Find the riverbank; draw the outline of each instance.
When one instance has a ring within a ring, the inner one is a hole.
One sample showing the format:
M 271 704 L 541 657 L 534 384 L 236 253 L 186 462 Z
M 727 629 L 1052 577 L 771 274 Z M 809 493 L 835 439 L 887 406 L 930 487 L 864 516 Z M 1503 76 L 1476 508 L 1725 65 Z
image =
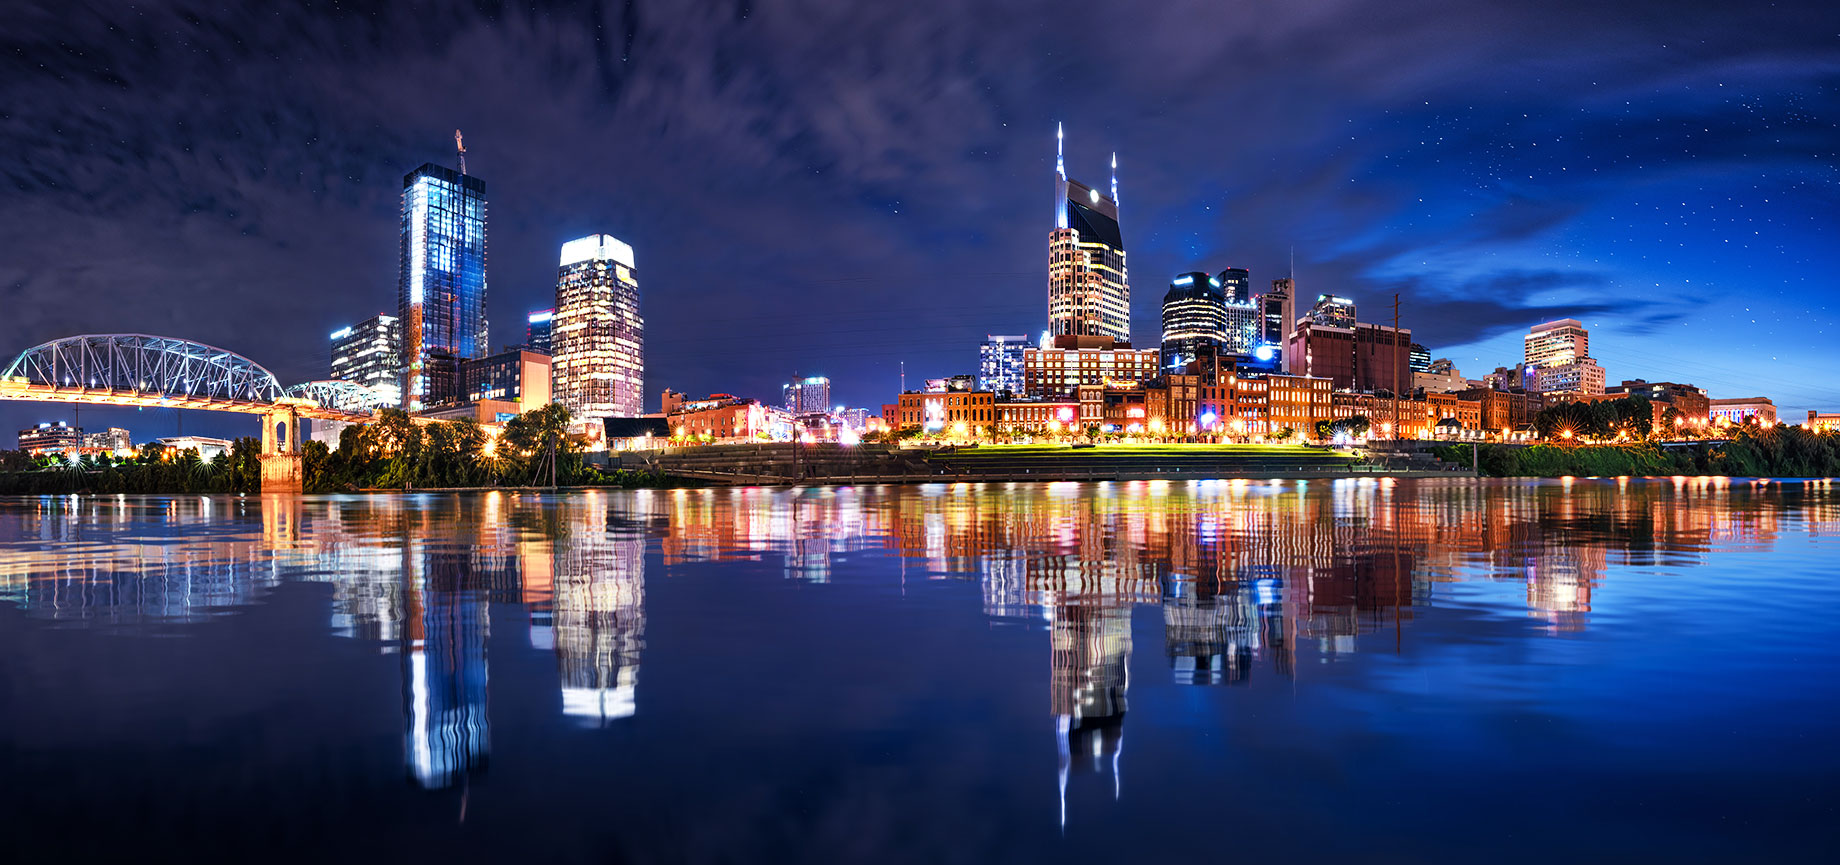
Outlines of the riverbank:
M 1521 446 L 1457 444 L 1433 446 L 1429 452 L 1448 465 L 1475 466 L 1484 477 L 1636 476 L 1840 477 L 1840 433 L 1817 433 L 1795 426 L 1779 426 L 1768 429 L 1742 431 L 1728 441 L 1658 444 L 1541 444 Z

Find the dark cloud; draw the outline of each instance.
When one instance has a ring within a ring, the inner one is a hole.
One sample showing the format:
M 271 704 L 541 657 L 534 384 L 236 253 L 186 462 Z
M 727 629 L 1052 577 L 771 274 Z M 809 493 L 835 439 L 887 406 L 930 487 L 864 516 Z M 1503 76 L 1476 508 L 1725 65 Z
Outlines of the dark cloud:
M 400 175 L 423 161 L 450 161 L 452 129 L 467 130 L 470 169 L 489 185 L 493 341 L 516 342 L 523 311 L 547 304 L 558 244 L 587 232 L 611 232 L 637 247 L 648 321 L 648 387 L 770 394 L 792 372 L 831 374 L 847 402 L 874 405 L 893 392 L 899 360 L 918 376 L 967 369 L 982 332 L 1036 332 L 1043 324 L 1053 122 L 1067 122 L 1070 171 L 1095 178 L 1117 150 L 1140 337 L 1152 337 L 1164 275 L 1198 267 L 1251 266 L 1258 282 L 1283 274 L 1293 245 L 1304 290 L 1349 294 L 1371 307 L 1398 289 L 1420 334 L 1450 345 L 1489 338 L 1550 315 L 1596 312 L 1637 332 L 1697 319 L 1681 280 L 1711 277 L 1660 243 L 1686 218 L 1653 207 L 1683 184 L 1698 187 L 1691 243 L 1722 243 L 1767 218 L 1757 273 L 1778 308 L 1805 307 L 1817 291 L 1792 283 L 1829 259 L 1800 202 L 1834 200 L 1835 19 L 1824 4 L 1776 6 L 1768 16 L 1723 4 L 1255 2 L 775 3 L 337 4 L 23 3 L 0 39 L 0 237 L 0 351 L 79 331 L 151 330 L 242 350 L 292 381 L 324 374 L 327 331 L 394 305 Z

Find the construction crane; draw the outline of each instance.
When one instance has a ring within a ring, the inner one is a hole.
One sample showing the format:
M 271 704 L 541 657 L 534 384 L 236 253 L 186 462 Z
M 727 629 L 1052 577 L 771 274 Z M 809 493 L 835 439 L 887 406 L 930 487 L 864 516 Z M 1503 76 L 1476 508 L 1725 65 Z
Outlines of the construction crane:
M 467 174 L 465 159 L 465 151 L 462 132 L 456 128 L 454 136 L 458 153 L 459 171 L 463 176 Z

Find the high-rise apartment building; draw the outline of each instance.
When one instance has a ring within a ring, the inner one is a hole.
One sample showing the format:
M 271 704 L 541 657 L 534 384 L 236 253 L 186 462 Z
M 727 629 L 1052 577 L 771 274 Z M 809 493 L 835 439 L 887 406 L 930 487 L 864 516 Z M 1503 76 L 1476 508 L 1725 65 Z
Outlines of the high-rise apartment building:
M 85 451 L 114 454 L 119 455 L 133 453 L 133 448 L 130 433 L 126 428 L 111 427 L 103 431 L 83 435 L 82 446 Z
M 425 164 L 404 177 L 400 246 L 399 313 L 403 329 L 404 405 L 412 410 L 459 399 L 458 360 L 481 357 L 488 351 L 489 339 L 486 311 L 486 204 L 484 183 L 478 179 L 434 164 Z
M 1024 389 L 1024 354 L 1031 346 L 1027 335 L 987 335 L 981 345 L 977 389 L 998 394 L 1022 394 Z
M 525 346 L 529 350 L 544 354 L 552 354 L 552 330 L 555 308 L 531 311 L 527 317 L 527 330 Z
M 830 381 L 827 377 L 813 376 L 783 385 L 782 390 L 784 409 L 795 415 L 817 413 L 828 413 L 832 407 L 830 401 Z
M 1371 392 L 1404 390 L 1413 386 L 1413 375 L 1409 363 L 1410 330 L 1363 323 L 1347 328 L 1322 325 L 1306 319 L 1293 332 L 1286 354 L 1288 371 L 1291 375 L 1329 378 L 1338 389 Z
M 1243 268 L 1225 268 L 1216 277 L 1228 303 L 1249 304 L 1253 303 L 1249 271 Z
M 1589 333 L 1577 319 L 1563 319 L 1534 326 L 1524 338 L 1524 365 L 1534 384 L 1534 389 L 1542 393 L 1604 394 L 1605 390 L 1605 372 L 1589 355 Z
M 398 406 L 403 405 L 403 331 L 399 317 L 381 314 L 359 323 L 330 333 L 330 378 L 360 384 L 374 391 L 385 405 Z
M 637 416 L 643 413 L 644 327 L 632 247 L 609 235 L 594 235 L 562 244 L 551 336 L 551 400 L 567 407 L 575 419 Z
M 1524 361 L 1527 365 L 1540 367 L 1561 365 L 1589 356 L 1589 339 L 1588 332 L 1577 319 L 1564 319 L 1534 326 L 1524 338 Z
M 1226 296 L 1218 278 L 1205 273 L 1183 273 L 1173 279 L 1162 303 L 1162 368 L 1166 370 L 1180 370 L 1207 349 L 1220 349 L 1226 344 Z
M 1049 305 L 1050 331 L 1054 337 L 1107 337 L 1123 343 L 1130 341 L 1130 294 L 1117 200 L 1116 160 L 1113 156 L 1112 194 L 1107 196 L 1067 176 L 1061 152 L 1062 135 L 1057 126 L 1056 199 L 1056 225 L 1050 236 Z

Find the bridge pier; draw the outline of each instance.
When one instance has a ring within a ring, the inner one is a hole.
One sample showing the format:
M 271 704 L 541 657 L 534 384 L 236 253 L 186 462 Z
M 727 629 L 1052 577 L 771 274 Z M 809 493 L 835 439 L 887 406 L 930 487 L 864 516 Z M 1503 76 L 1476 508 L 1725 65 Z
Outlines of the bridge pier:
M 296 405 L 282 403 L 263 415 L 262 451 L 260 455 L 261 471 L 261 493 L 299 494 L 304 490 L 304 477 L 300 444 L 300 416 Z

